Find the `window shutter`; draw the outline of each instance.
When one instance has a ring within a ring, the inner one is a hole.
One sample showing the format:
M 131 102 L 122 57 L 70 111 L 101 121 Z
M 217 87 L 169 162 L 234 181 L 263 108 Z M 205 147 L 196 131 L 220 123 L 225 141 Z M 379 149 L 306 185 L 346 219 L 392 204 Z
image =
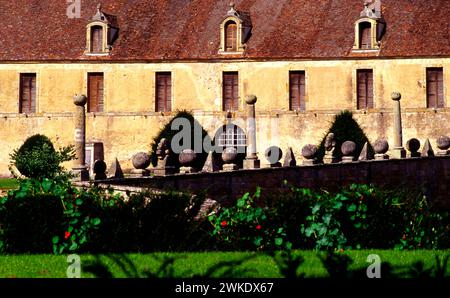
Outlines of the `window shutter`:
M 230 110 L 231 111 L 237 111 L 239 104 L 238 97 L 239 99 L 239 93 L 238 72 L 229 72 L 223 74 L 223 110 L 226 111 Z
M 236 23 L 232 22 L 230 22 L 226 24 L 225 33 L 226 36 L 225 41 L 225 47 L 226 51 L 237 51 L 237 27 Z
M 166 112 L 171 111 L 172 108 L 171 103 L 171 73 L 157 73 L 156 76 L 156 111 L 161 112 Z
M 443 68 L 427 68 L 427 108 L 444 108 L 444 101 L 443 72 Z
M 357 70 L 357 109 L 366 109 L 374 107 L 373 92 L 373 70 Z
M 368 22 L 364 22 L 360 24 L 360 49 L 368 49 L 372 48 L 371 41 L 371 24 Z
M 289 79 L 290 106 L 290 110 L 299 110 L 303 111 L 306 109 L 305 100 L 305 71 L 294 71 L 289 74 L 290 78 Z
M 104 81 L 102 73 L 92 73 L 88 75 L 88 112 L 104 112 Z
M 102 49 L 103 41 L 103 28 L 100 26 L 93 26 L 91 29 L 91 52 L 95 53 L 99 53 L 103 52 L 103 47 Z
M 36 74 L 20 74 L 20 89 L 19 112 L 21 113 L 36 113 Z

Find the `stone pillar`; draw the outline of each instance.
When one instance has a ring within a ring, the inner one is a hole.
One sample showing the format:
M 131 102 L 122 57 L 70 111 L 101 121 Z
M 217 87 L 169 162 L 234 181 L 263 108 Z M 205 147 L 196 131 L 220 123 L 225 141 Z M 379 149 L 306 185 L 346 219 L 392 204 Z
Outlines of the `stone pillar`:
M 257 101 L 257 96 L 253 95 L 246 96 L 247 110 L 247 152 L 245 160 L 243 162 L 243 169 L 255 169 L 260 168 L 260 161 L 258 158 L 256 148 L 256 121 L 255 104 Z
M 406 156 L 406 152 L 404 148 L 403 147 L 402 130 L 401 113 L 401 108 L 400 104 L 401 94 L 398 92 L 393 92 L 391 96 L 393 101 L 394 101 L 394 144 L 391 156 L 394 158 L 405 158 Z
M 72 169 L 72 173 L 75 175 L 74 180 L 77 181 L 89 181 L 89 173 L 85 161 L 85 143 L 86 145 L 85 136 L 86 129 L 85 106 L 87 100 L 86 96 L 82 95 L 75 95 L 73 99 L 75 106 L 76 104 L 75 125 L 75 130 L 74 134 L 77 163 L 77 165 Z

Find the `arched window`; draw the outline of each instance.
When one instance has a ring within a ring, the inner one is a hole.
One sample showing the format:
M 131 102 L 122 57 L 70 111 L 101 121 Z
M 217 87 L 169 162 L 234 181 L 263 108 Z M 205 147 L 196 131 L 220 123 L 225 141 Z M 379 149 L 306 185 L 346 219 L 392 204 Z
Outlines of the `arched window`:
M 359 48 L 362 49 L 371 49 L 372 47 L 371 39 L 372 41 L 371 34 L 371 23 L 367 22 L 362 22 L 361 24 L 360 22 L 359 35 L 360 33 L 359 39 L 360 43 Z
M 237 25 L 234 21 L 230 21 L 226 23 L 225 28 L 225 51 L 229 52 L 233 52 L 237 51 Z
M 91 47 L 90 51 L 93 53 L 102 53 L 103 51 L 103 28 L 100 26 L 92 26 L 91 29 Z

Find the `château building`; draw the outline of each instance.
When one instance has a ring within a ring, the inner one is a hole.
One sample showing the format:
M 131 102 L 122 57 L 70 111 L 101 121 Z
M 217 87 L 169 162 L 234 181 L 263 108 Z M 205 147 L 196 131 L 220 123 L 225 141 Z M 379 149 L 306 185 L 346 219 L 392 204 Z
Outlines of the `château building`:
M 433 142 L 438 136 L 450 133 L 450 0 L 237 0 L 231 4 L 226 0 L 86 0 L 80 1 L 28 0 L 0 1 L 0 175 L 8 175 L 9 154 L 29 136 L 39 133 L 49 136 L 57 147 L 74 143 L 74 108 L 73 99 L 74 94 L 87 94 L 87 140 L 91 143 L 102 143 L 105 161 L 109 163 L 117 157 L 124 168 L 131 168 L 130 159 L 137 151 L 149 151 L 152 139 L 178 110 L 190 110 L 212 137 L 225 124 L 227 115 L 233 119 L 245 119 L 245 95 L 256 94 L 257 148 L 261 155 L 269 145 L 292 146 L 296 155 L 306 143 L 319 144 L 334 115 L 343 110 L 350 110 L 371 141 L 384 137 L 391 141 L 393 128 L 391 92 L 401 91 L 404 140 L 415 137 L 423 142 L 427 137 Z

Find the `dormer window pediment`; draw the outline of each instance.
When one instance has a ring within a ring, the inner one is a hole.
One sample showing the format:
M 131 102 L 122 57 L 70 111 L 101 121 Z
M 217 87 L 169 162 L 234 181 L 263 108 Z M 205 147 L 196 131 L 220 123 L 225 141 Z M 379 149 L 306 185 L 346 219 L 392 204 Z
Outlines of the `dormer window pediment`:
M 364 0 L 364 10 L 360 13 L 360 17 L 355 23 L 355 40 L 353 48 L 354 51 L 378 51 L 380 48 L 380 43 L 385 31 L 386 25 L 384 20 L 382 16 L 381 5 L 381 0 Z
M 251 36 L 251 32 L 252 26 L 250 16 L 248 13 L 237 11 L 235 7 L 234 3 L 230 3 L 230 8 L 220 26 L 220 45 L 219 54 L 236 54 L 243 53 L 246 47 L 246 43 Z
M 90 55 L 106 55 L 110 53 L 112 46 L 118 35 L 118 29 L 117 20 L 115 16 L 104 13 L 101 9 L 100 3 L 97 7 L 97 11 L 95 15 L 90 19 L 86 27 L 86 47 L 85 54 Z

